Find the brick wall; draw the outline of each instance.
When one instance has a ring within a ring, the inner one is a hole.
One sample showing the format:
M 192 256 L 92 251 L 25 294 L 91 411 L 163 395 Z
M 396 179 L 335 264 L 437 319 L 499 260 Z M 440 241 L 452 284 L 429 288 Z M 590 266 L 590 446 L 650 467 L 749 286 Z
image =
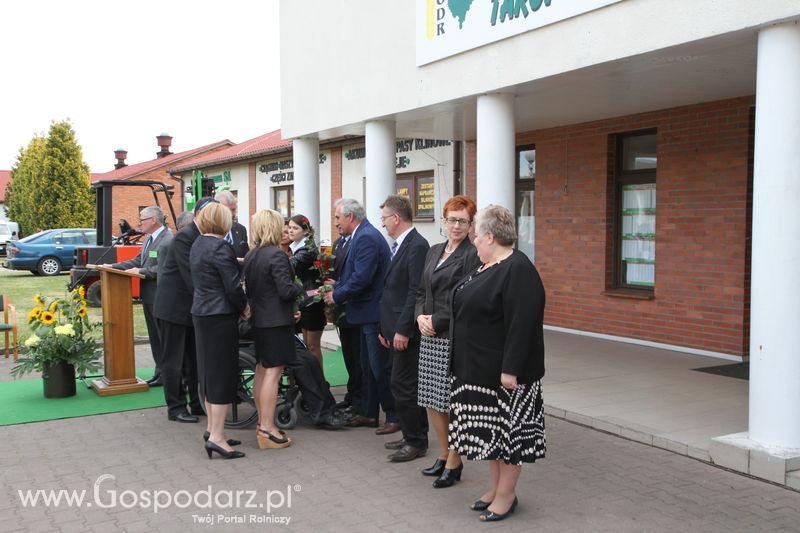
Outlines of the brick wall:
M 333 204 L 342 197 L 342 147 L 336 147 L 331 149 L 331 200 L 332 204 L 331 209 L 331 234 L 330 238 L 332 242 L 338 239 L 339 235 L 337 231 L 334 217 L 335 211 Z
M 752 188 L 752 97 L 746 97 L 634 115 L 566 127 L 517 134 L 517 143 L 537 145 L 536 218 L 536 262 L 547 291 L 546 324 L 739 355 L 748 354 L 750 220 Z M 612 134 L 657 127 L 658 157 L 657 180 L 656 283 L 653 300 L 627 299 L 606 295 L 611 279 L 614 198 Z M 467 193 L 474 196 L 469 165 L 474 165 L 474 148 L 467 142 Z

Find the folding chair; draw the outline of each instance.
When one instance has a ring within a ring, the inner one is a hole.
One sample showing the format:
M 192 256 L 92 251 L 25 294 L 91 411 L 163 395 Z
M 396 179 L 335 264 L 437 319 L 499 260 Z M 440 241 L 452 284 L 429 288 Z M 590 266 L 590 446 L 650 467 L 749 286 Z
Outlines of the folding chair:
M 3 313 L 3 321 L 0 325 L 0 333 L 4 333 L 5 339 L 5 357 L 8 358 L 10 354 L 9 333 L 12 333 L 13 343 L 13 352 L 15 362 L 18 358 L 17 324 L 16 317 L 16 312 L 15 308 L 10 302 L 7 295 L 0 296 L 0 309 Z

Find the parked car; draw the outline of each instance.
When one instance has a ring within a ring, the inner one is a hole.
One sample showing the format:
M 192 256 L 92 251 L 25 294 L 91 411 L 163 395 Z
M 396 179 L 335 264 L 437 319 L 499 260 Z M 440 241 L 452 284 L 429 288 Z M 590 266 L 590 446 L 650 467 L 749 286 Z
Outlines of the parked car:
M 60 274 L 62 270 L 71 268 L 73 264 L 75 247 L 96 243 L 96 228 L 70 228 L 45 230 L 16 241 L 9 242 L 7 246 L 7 256 L 4 266 L 9 269 L 20 270 L 29 270 L 35 274 L 50 276 Z
M 16 223 L 4 220 L 0 220 L 0 255 L 4 255 L 6 252 L 6 244 L 10 241 L 18 238 L 19 227 Z

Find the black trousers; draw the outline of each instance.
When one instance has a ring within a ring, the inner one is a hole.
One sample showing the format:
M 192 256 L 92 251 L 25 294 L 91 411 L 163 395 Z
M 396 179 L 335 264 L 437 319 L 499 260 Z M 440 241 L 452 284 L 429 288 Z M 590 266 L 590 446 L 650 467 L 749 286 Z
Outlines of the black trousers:
M 335 400 L 325 379 L 321 368 L 317 360 L 308 350 L 301 346 L 296 346 L 296 358 L 287 365 L 290 369 L 293 377 L 303 395 L 304 402 L 309 409 L 309 414 L 314 422 L 320 422 L 324 417 L 332 412 L 335 406 Z
M 187 411 L 187 402 L 195 411 L 201 408 L 198 396 L 198 377 L 197 372 L 194 328 L 164 320 L 158 322 L 161 335 L 162 351 L 161 372 L 165 398 L 169 415 L 175 415 Z
M 153 304 L 143 302 L 142 306 L 148 332 L 149 341 L 154 362 L 156 366 L 154 377 L 159 375 L 162 357 L 162 344 L 160 336 L 160 331 L 158 322 L 153 313 Z
M 338 332 L 340 339 L 344 362 L 348 373 L 347 392 L 345 398 L 356 410 L 360 410 L 361 400 L 362 373 L 360 351 L 361 346 L 360 327 L 357 325 L 353 326 L 342 326 L 338 327 Z
M 399 352 L 392 348 L 390 352 L 393 360 L 391 378 L 391 391 L 395 401 L 395 408 L 405 442 L 418 448 L 428 448 L 428 423 L 426 410 L 417 404 L 418 392 L 419 350 L 420 343 L 419 338 L 411 338 L 407 350 Z

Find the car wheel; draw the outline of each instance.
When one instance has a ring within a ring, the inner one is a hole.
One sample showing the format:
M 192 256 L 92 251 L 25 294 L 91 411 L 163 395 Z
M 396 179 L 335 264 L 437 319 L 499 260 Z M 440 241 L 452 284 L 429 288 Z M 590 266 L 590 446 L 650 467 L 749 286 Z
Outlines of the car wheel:
M 86 292 L 86 299 L 89 307 L 101 307 L 101 284 L 100 279 L 91 284 Z
M 37 266 L 38 273 L 42 275 L 51 276 L 58 275 L 61 271 L 62 267 L 61 263 L 58 258 L 49 256 L 40 260 Z

